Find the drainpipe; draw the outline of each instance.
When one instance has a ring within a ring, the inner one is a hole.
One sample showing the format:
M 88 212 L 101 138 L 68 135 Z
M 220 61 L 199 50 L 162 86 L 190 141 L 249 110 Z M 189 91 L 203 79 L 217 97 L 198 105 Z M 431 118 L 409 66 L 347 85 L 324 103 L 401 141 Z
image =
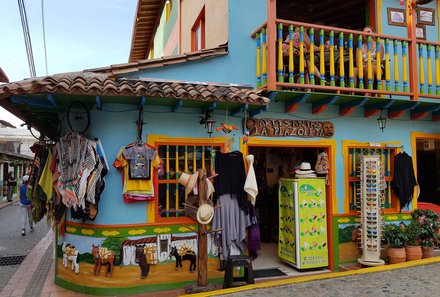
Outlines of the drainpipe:
M 407 0 L 407 16 L 408 36 L 411 41 L 408 47 L 409 69 L 409 76 L 410 74 L 409 80 L 410 92 L 413 92 L 414 96 L 411 96 L 411 100 L 417 101 L 419 98 L 418 84 L 417 61 L 417 53 L 416 30 L 416 4 L 414 0 Z
M 268 50 L 267 55 L 268 55 L 267 60 L 267 90 L 276 90 L 276 66 L 275 62 L 276 58 L 276 48 L 277 26 L 275 22 L 276 18 L 276 0 L 267 0 L 267 46 Z

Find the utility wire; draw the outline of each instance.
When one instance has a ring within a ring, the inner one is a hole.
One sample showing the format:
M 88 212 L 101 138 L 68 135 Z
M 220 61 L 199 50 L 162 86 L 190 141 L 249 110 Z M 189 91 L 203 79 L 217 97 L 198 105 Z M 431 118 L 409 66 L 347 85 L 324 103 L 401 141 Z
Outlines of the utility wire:
M 36 75 L 35 66 L 33 56 L 32 47 L 29 30 L 27 19 L 27 16 L 25 7 L 24 0 L 18 0 L 18 4 L 21 18 L 23 32 L 25 43 L 28 61 L 30 73 L 31 78 L 36 77 Z
M 43 40 L 44 47 L 45 65 L 45 71 L 46 77 L 48 74 L 48 70 L 47 55 L 46 44 L 45 27 L 44 10 L 44 0 L 41 0 L 41 14 L 42 22 Z

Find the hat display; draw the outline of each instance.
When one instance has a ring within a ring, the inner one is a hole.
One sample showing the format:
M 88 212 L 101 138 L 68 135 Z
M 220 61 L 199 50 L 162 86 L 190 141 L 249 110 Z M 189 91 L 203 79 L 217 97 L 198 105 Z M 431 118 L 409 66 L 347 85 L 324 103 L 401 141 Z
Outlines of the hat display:
M 198 207 L 196 218 L 197 216 L 197 221 L 201 224 L 205 225 L 210 223 L 214 215 L 214 208 L 212 205 L 205 203 Z
M 311 167 L 310 163 L 306 162 L 302 162 L 299 170 L 295 170 L 295 173 L 298 175 L 305 175 L 314 174 L 315 172 L 315 171 L 311 169 Z M 316 177 L 316 176 L 317 175 L 313 176 Z
M 187 197 L 190 192 L 194 189 L 195 191 L 195 188 L 198 178 L 199 173 L 197 172 L 190 174 L 183 172 L 179 178 L 177 182 L 185 187 L 185 197 Z M 193 193 L 196 194 L 198 193 Z
M 22 178 L 23 182 L 27 182 L 29 179 L 29 175 L 24 175 Z

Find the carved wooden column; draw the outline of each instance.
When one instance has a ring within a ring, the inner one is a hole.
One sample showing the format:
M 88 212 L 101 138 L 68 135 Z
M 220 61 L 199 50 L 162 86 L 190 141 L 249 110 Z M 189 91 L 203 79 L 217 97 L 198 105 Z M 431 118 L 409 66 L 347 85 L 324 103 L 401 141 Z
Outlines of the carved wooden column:
M 207 225 L 202 224 L 198 223 L 198 285 L 202 287 L 207 287 L 207 268 L 208 264 L 207 243 Z M 207 203 L 206 198 L 205 190 L 206 182 L 206 171 L 203 169 L 199 169 L 198 172 L 199 173 L 198 180 L 198 186 L 199 208 L 203 204 Z

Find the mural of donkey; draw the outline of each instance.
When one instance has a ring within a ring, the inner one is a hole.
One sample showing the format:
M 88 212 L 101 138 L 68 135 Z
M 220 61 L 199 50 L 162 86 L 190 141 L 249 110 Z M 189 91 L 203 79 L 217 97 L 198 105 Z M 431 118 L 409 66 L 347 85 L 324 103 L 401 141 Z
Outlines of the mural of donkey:
M 144 245 L 138 245 L 136 246 L 135 255 L 135 262 L 138 263 L 141 270 L 141 279 L 145 279 L 147 277 L 150 270 L 150 265 L 147 261 L 147 258 L 145 253 L 145 249 Z
M 173 255 L 174 256 L 176 260 L 176 271 L 178 268 L 182 268 L 182 264 L 183 260 L 189 260 L 190 262 L 189 272 L 195 272 L 196 266 L 197 255 L 196 254 L 192 249 L 188 249 L 182 250 L 179 254 L 179 252 L 176 247 L 172 247 L 169 256 L 170 259 Z
M 105 265 L 107 266 L 106 277 L 108 276 L 112 276 L 113 270 L 115 263 L 115 254 L 114 252 L 102 247 L 102 248 L 96 245 L 92 245 L 92 255 L 94 263 L 94 275 L 99 275 L 101 270 L 101 265 Z
M 79 274 L 79 252 L 75 247 L 74 245 L 65 242 L 64 241 L 62 245 L 63 259 L 63 265 L 66 269 L 67 268 L 68 262 L 71 261 L 72 265 L 71 271 L 72 270 L 73 271 L 74 270 L 76 274 Z

